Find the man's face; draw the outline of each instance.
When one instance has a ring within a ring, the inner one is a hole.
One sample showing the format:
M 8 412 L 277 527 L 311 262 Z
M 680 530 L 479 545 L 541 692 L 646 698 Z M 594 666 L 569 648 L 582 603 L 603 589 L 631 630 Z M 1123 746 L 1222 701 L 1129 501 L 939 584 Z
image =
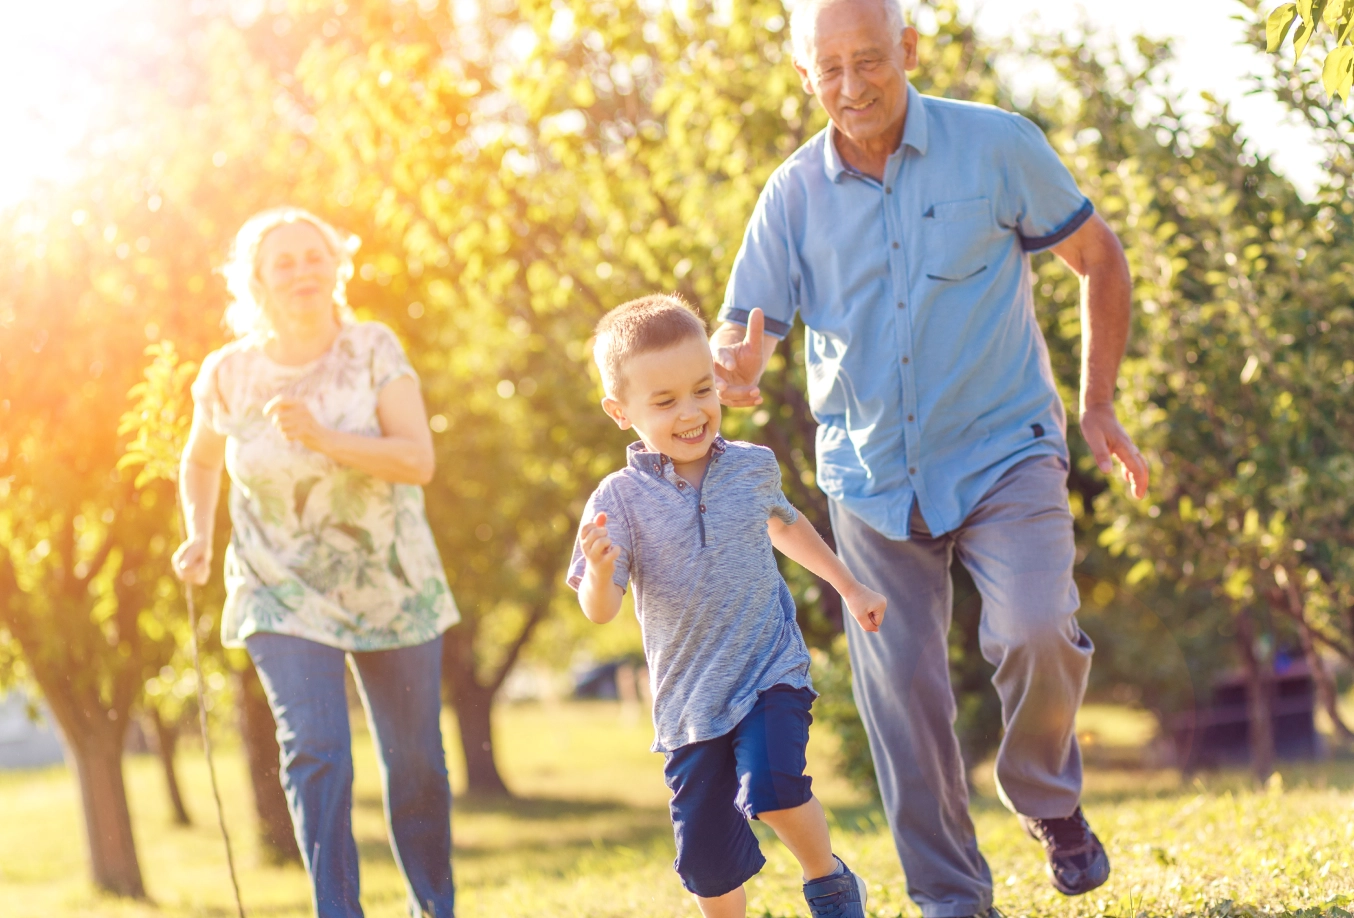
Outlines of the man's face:
M 908 26 L 900 36 L 891 31 L 882 4 L 876 0 L 839 0 L 818 11 L 805 61 L 794 61 L 806 91 L 818 97 L 838 131 L 860 146 L 899 135 L 907 112 L 907 71 L 917 67 L 917 32 Z

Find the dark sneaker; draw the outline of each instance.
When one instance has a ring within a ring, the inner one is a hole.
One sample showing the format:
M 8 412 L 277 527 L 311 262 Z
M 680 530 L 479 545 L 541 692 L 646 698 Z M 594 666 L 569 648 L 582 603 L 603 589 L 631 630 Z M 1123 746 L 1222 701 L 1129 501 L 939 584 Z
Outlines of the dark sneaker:
M 804 883 L 803 890 L 813 918 L 866 918 L 865 907 L 867 896 L 865 882 L 855 874 L 838 857 L 843 869 L 840 873 Z
M 1053 887 L 1065 895 L 1071 896 L 1084 894 L 1104 884 L 1110 875 L 1110 864 L 1103 846 L 1089 826 L 1079 806 L 1072 815 L 1066 818 L 1042 819 L 1020 815 L 1018 819 L 1029 835 L 1044 845 L 1048 860 L 1048 868 Z

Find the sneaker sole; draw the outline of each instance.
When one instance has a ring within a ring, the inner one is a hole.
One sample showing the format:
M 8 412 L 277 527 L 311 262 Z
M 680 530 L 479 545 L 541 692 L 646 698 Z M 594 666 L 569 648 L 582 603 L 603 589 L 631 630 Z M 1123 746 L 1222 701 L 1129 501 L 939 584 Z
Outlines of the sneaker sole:
M 1046 865 L 1051 883 L 1056 890 L 1065 896 L 1072 897 L 1086 894 L 1098 888 L 1106 883 L 1110 874 L 1110 865 L 1107 855 L 1102 852 L 1086 875 L 1090 880 L 1088 884 L 1078 888 L 1073 888 L 1063 885 L 1055 873 L 1051 864 Z

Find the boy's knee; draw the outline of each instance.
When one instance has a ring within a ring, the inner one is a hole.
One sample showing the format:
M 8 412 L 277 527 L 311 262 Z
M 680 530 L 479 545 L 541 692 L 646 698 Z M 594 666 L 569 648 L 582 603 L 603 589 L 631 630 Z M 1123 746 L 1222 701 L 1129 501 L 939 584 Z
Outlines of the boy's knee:
M 812 779 L 801 771 L 778 768 L 773 764 L 769 767 L 744 773 L 741 777 L 737 805 L 747 818 L 756 818 L 765 813 L 793 809 L 803 805 L 812 799 Z

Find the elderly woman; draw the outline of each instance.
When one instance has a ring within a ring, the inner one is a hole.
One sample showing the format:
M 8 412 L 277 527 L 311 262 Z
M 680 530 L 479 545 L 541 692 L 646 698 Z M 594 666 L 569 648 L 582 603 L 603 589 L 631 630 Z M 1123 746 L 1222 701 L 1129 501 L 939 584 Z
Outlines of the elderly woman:
M 452 916 L 450 795 L 440 729 L 440 634 L 459 619 L 425 515 L 421 488 L 434 474 L 433 448 L 417 378 L 392 331 L 377 322 L 355 322 L 344 298 L 355 241 L 304 210 L 280 207 L 254 216 L 240 229 L 224 273 L 233 298 L 225 322 L 238 339 L 206 357 L 192 390 L 196 409 L 179 476 L 188 532 L 174 559 L 179 578 L 199 585 L 209 577 L 215 511 L 223 466 L 231 478 L 229 506 L 233 535 L 225 556 L 226 602 L 222 618 L 223 644 L 247 649 L 259 672 L 277 723 L 284 784 L 300 849 L 310 877 L 316 913 L 322 918 L 360 916 L 357 850 L 351 828 L 353 767 L 344 680 L 345 657 L 351 660 L 379 756 L 390 839 L 406 882 L 412 915 Z

